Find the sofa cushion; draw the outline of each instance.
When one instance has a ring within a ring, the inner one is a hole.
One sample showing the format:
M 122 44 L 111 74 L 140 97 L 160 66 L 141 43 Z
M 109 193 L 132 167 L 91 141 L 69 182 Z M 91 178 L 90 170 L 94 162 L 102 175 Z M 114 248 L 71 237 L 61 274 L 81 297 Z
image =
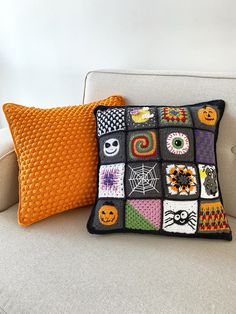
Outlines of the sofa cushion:
M 93 111 L 97 106 L 104 104 L 109 106 L 120 105 L 124 105 L 124 101 L 122 97 L 118 96 L 111 96 L 109 98 L 86 105 L 47 109 L 31 108 L 13 104 L 5 104 L 3 108 L 13 137 L 16 152 L 19 165 L 19 200 L 18 223 L 24 226 L 28 225 L 52 215 L 77 207 L 89 205 L 94 203 L 96 192 L 96 181 L 97 153 L 95 135 L 95 122 Z
M 235 269 L 236 251 L 236 241 L 226 242 L 214 240 L 177 238 L 173 241 L 171 237 L 157 237 L 152 235 L 132 234 L 110 234 L 105 237 L 90 235 L 86 229 L 86 223 L 91 208 L 82 208 L 65 212 L 32 225 L 28 228 L 21 228 L 15 223 L 17 215 L 17 205 L 0 214 L 0 307 L 3 313 L 19 314 L 32 313 L 38 314 L 43 313 L 57 314 L 72 313 L 112 313 L 130 313 L 173 313 L 177 314 L 198 313 L 234 313 L 236 306 L 236 273 Z M 236 219 L 229 217 L 229 221 L 233 232 L 236 232 Z
M 88 229 L 90 233 L 129 232 L 149 233 L 195 237 L 204 237 L 232 240 L 230 229 L 223 205 L 218 179 L 215 147 L 218 135 L 219 124 L 224 112 L 224 100 L 215 100 L 197 104 L 177 107 L 173 106 L 130 106 L 119 108 L 98 107 L 95 112 L 97 124 L 97 133 L 100 159 L 98 175 L 98 191 L 97 200 L 88 223 Z

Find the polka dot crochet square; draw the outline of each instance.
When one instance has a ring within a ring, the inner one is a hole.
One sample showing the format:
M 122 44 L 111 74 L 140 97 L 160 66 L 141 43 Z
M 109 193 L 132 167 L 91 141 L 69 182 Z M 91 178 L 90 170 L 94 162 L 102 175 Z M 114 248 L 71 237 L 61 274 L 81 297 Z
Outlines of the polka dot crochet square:
M 96 141 L 95 119 L 93 111 L 97 107 L 102 105 L 111 106 L 117 106 L 124 105 L 124 101 L 122 97 L 118 96 L 113 96 L 106 99 L 86 105 L 47 109 L 30 108 L 13 104 L 5 104 L 3 108 L 12 134 L 19 165 L 19 181 L 20 185 L 19 196 L 18 221 L 20 225 L 26 226 L 50 216 L 77 207 L 89 205 L 95 203 L 96 193 L 97 161 L 98 159 Z

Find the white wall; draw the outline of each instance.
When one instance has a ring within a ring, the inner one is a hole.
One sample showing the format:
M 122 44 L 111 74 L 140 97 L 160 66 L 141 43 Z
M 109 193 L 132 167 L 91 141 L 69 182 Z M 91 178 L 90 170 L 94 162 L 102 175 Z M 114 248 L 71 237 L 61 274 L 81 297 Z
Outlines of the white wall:
M 81 102 L 83 79 L 88 70 L 100 68 L 122 68 L 153 69 L 236 72 L 236 60 L 235 56 L 236 46 L 236 0 L 0 0 L 0 103 L 11 102 L 44 107 L 48 106 L 76 104 Z M 5 125 L 2 113 L 0 113 L 0 124 Z

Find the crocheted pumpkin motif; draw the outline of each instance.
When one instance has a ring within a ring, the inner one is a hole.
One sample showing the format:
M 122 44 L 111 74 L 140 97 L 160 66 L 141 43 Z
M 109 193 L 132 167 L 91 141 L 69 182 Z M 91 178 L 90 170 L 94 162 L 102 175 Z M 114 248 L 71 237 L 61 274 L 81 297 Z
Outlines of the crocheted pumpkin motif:
M 115 224 L 118 218 L 118 212 L 115 206 L 107 204 L 108 205 L 104 204 L 99 210 L 99 221 L 104 225 L 111 225 Z
M 204 107 L 199 109 L 198 112 L 198 117 L 201 123 L 211 126 L 214 126 L 216 124 L 218 116 L 217 115 L 217 110 L 210 106 L 206 106 Z

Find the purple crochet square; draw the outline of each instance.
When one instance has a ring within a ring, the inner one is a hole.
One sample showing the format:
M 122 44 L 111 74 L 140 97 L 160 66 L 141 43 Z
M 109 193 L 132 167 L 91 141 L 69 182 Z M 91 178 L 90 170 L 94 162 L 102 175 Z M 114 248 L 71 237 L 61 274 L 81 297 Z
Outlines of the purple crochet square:
M 199 162 L 209 164 L 215 164 L 215 152 L 214 137 L 214 133 L 208 131 L 198 130 L 199 129 L 195 130 L 195 134 L 196 152 L 196 162 Z

